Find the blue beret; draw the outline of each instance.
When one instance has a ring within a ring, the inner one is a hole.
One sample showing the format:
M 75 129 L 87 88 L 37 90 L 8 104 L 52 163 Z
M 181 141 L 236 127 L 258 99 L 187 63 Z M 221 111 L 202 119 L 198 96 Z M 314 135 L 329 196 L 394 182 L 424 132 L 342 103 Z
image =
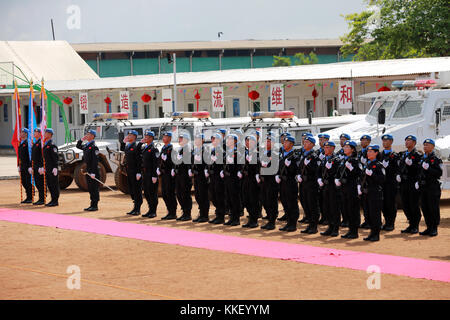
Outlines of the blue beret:
M 302 137 L 305 137 L 310 136 L 308 137 L 313 137 L 312 133 L 308 132 L 304 132 L 303 134 L 302 132 Z
M 287 132 L 282 132 L 284 133 L 281 133 L 280 137 L 287 136 L 291 136 L 291 133 Z
M 352 147 L 356 148 L 357 146 L 356 142 L 352 141 L 347 141 L 343 144 L 346 145 L 348 145 Z
M 38 132 L 41 133 L 41 129 L 40 128 L 36 128 L 35 127 L 34 132 Z
M 180 137 L 183 138 L 190 140 L 188 139 L 190 139 L 190 135 L 188 133 L 184 132 L 184 133 L 179 134 L 179 139 Z
M 255 136 L 254 135 L 250 135 L 245 138 L 248 139 L 255 141 L 257 140 Z
M 336 146 L 334 142 L 332 141 L 327 141 L 324 145 L 324 146 L 328 146 L 335 147 Z
M 93 137 L 96 137 L 96 131 L 92 129 L 90 130 L 88 130 L 87 133 L 89 133 L 95 136 Z
M 412 135 L 408 135 L 405 139 L 405 140 L 409 139 L 414 141 L 418 141 L 417 140 L 416 136 Z
M 22 132 L 24 132 L 28 134 L 30 133 L 30 130 L 26 128 L 22 128 L 21 131 Z
M 233 138 L 236 142 L 238 140 L 238 136 L 235 134 L 229 134 L 225 137 L 228 139 L 229 138 Z
M 380 138 L 383 140 L 393 140 L 393 136 L 389 134 L 385 134 Z
M 46 127 L 45 132 L 51 133 L 53 136 L 54 132 L 52 128 L 47 128 Z
M 155 135 L 155 133 L 154 132 L 150 130 L 146 130 L 145 133 L 146 136 L 150 136 L 154 137 Z
M 167 136 L 172 137 L 172 132 L 169 132 L 167 131 L 163 133 L 163 136 Z
M 371 136 L 369 135 L 364 135 L 362 136 L 361 136 L 360 140 L 364 139 L 371 140 Z
M 375 145 L 369 145 L 367 148 L 367 150 L 372 150 L 379 151 L 380 148 L 379 145 L 373 144 Z
M 224 134 L 228 131 L 227 130 L 222 128 L 217 130 L 219 131 L 219 132 L 223 134 Z
M 304 140 L 306 141 L 310 141 L 311 143 L 316 144 L 316 139 L 315 141 L 314 137 L 308 135 Z
M 347 133 L 342 133 L 340 136 L 340 138 L 344 138 L 348 140 L 352 139 L 351 138 L 350 135 L 346 134 Z
M 131 130 L 127 133 L 130 134 L 132 134 L 136 136 L 137 137 L 138 136 L 138 132 L 135 130 Z
M 424 140 L 423 144 L 428 143 L 434 145 L 435 145 L 435 141 L 432 139 L 427 138 L 427 139 Z
M 288 135 L 285 139 L 285 141 L 287 141 L 291 142 L 295 144 L 296 140 L 294 139 L 296 138 L 290 135 Z
M 260 136 L 260 132 L 258 131 L 256 131 L 256 136 Z

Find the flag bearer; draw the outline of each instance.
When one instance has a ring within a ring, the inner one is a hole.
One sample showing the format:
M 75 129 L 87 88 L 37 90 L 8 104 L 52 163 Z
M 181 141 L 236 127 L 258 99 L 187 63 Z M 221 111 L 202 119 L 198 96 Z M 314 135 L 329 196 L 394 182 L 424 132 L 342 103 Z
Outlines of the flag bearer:
M 37 189 L 38 189 L 39 197 L 38 201 L 34 202 L 33 205 L 41 205 L 45 204 L 44 176 L 44 168 L 42 152 L 41 141 L 41 129 L 37 128 L 34 131 L 34 135 L 35 141 L 32 147 L 32 157 L 33 171 L 33 175 Z
M 18 148 L 19 164 L 18 170 L 20 174 L 22 186 L 25 188 L 26 194 L 26 199 L 20 203 L 27 204 L 32 203 L 32 186 L 31 182 L 32 174 L 32 164 L 30 158 L 29 150 L 28 145 L 28 136 L 30 133 L 28 128 L 24 128 L 21 130 L 20 137 L 21 141 Z
M 59 183 L 58 176 L 58 150 L 57 146 L 53 144 L 52 139 L 54 132 L 50 127 L 45 130 L 44 137 L 45 141 L 43 153 L 44 158 L 45 162 L 45 172 L 47 185 L 49 189 L 51 196 L 51 201 L 45 205 L 51 207 L 58 206 L 58 201 L 60 193 Z

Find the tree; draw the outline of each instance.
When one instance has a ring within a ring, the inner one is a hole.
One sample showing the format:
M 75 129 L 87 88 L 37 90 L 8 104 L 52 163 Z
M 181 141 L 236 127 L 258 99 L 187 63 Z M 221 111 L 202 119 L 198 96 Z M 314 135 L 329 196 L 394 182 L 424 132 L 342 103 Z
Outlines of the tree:
M 449 0 L 365 0 L 368 8 L 360 13 L 354 13 L 343 16 L 349 25 L 350 32 L 340 38 L 344 44 L 340 49 L 344 57 L 355 53 L 354 59 L 359 61 L 383 59 L 411 58 L 418 57 L 446 56 L 450 54 L 449 41 L 450 17 Z
M 285 66 L 291 66 L 291 59 L 289 57 L 273 56 L 273 62 L 272 66 L 274 67 Z
M 310 52 L 309 55 L 305 55 L 304 53 L 296 53 L 294 57 L 298 60 L 294 61 L 295 65 L 305 65 L 316 64 L 318 63 L 318 59 L 317 55 L 313 52 Z

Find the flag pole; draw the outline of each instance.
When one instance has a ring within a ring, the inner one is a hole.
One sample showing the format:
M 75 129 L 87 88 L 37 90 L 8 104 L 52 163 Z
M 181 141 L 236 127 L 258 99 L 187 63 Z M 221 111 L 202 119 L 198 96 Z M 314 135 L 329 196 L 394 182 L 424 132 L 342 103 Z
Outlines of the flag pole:
M 17 162 L 19 169 L 19 178 L 20 198 L 20 202 L 24 201 L 23 200 L 22 179 L 21 170 L 21 163 L 19 155 L 18 149 L 20 145 L 20 111 L 19 99 L 20 99 L 17 87 L 17 82 L 14 80 L 15 89 L 14 98 L 16 109 L 16 121 L 15 130 L 14 134 L 16 135 L 17 143 L 17 147 L 16 151 L 17 157 Z
M 31 124 L 30 132 L 29 135 L 31 135 L 31 138 L 28 138 L 29 145 L 31 141 L 31 147 L 33 144 L 33 140 L 34 128 L 34 124 L 31 116 L 32 114 L 34 118 L 34 107 L 33 105 L 34 99 L 33 82 L 34 81 L 30 80 L 30 93 L 29 114 L 29 124 Z M 35 190 L 35 185 L 34 168 L 34 164 L 32 158 L 32 154 L 29 154 L 30 158 L 31 156 L 32 171 L 30 175 L 31 176 L 32 194 L 32 202 L 34 202 Z
M 46 201 L 47 192 L 46 175 L 46 165 L 44 156 L 43 152 L 44 148 L 44 129 L 43 131 L 44 126 L 44 124 L 46 128 L 46 125 L 45 102 L 46 96 L 44 85 L 44 78 L 42 78 L 41 83 L 41 151 L 43 162 L 43 168 L 44 172 L 43 177 L 44 199 L 44 204 Z

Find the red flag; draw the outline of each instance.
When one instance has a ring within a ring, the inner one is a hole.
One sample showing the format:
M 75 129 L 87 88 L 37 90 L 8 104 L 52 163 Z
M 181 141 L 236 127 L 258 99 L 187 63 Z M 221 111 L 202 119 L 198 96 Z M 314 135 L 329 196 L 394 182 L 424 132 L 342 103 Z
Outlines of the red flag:
M 15 82 L 15 88 L 14 97 L 16 108 L 16 113 L 15 111 L 16 116 L 15 127 L 11 143 L 15 150 L 17 157 L 17 165 L 19 165 L 19 161 L 18 148 L 20 142 L 21 122 L 20 100 L 19 94 L 18 92 L 17 85 Z

